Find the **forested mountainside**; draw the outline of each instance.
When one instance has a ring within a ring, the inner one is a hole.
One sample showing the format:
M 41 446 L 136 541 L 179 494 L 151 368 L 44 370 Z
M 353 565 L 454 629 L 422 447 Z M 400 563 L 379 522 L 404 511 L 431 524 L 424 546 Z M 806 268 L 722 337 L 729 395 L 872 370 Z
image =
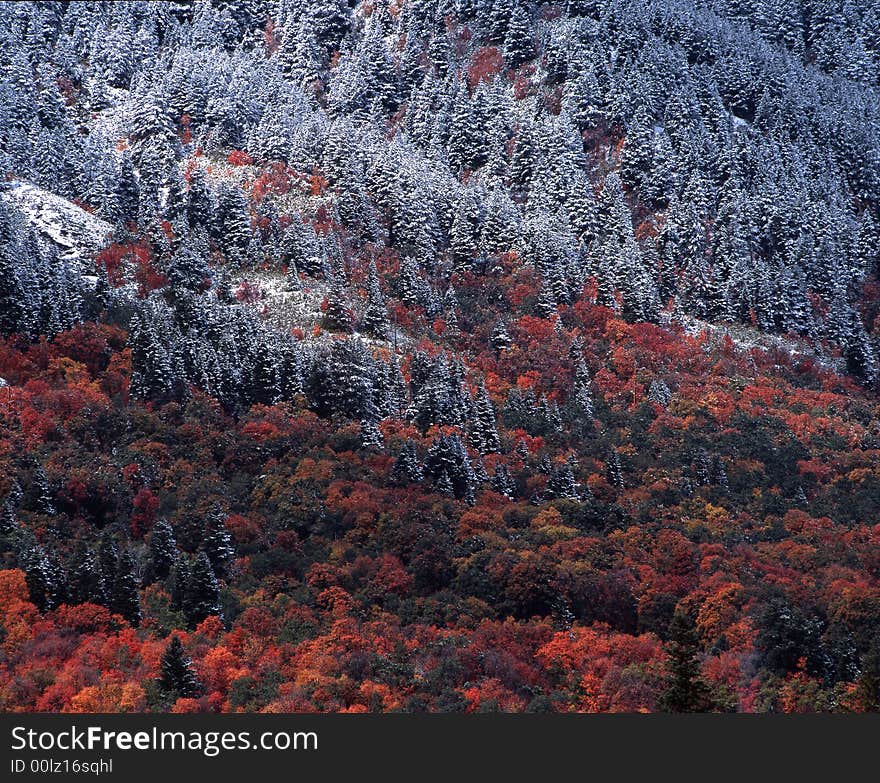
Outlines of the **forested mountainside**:
M 880 5 L 876 1 L 524 0 L 243 0 L 239 2 L 25 2 L 0 4 L 0 711 L 880 711 L 880 214 Z

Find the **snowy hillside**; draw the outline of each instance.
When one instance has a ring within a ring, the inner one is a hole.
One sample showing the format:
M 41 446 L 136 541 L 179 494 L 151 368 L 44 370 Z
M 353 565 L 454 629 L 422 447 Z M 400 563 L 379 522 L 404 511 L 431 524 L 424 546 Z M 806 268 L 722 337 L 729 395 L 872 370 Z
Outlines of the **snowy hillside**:
M 16 181 L 9 184 L 0 194 L 7 203 L 22 215 L 40 238 L 59 247 L 62 258 L 72 262 L 89 260 L 106 242 L 113 229 L 110 224 L 60 196 L 26 182 Z M 91 271 L 92 261 L 82 267 Z

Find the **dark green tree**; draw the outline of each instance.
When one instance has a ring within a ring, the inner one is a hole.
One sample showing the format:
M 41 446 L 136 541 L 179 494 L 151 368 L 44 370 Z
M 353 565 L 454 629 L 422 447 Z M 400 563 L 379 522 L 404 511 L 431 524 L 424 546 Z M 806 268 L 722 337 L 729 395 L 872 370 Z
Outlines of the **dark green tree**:
M 148 543 L 148 558 L 145 570 L 144 579 L 145 585 L 168 577 L 178 555 L 175 537 L 171 526 L 166 519 L 159 519 L 154 525 Z
M 157 681 L 160 689 L 166 694 L 174 698 L 185 698 L 197 696 L 203 688 L 197 677 L 191 660 L 184 648 L 179 636 L 175 634 L 169 643 L 161 661 L 161 674 Z
M 110 609 L 124 618 L 133 626 L 137 627 L 141 619 L 141 614 L 134 560 L 128 550 L 124 550 L 118 559 L 118 562 L 110 598 Z
M 669 630 L 669 639 L 665 647 L 668 656 L 666 686 L 658 701 L 658 707 L 661 711 L 676 713 L 703 712 L 711 709 L 710 690 L 700 675 L 699 646 L 694 621 L 686 611 L 677 608 L 670 623 Z
M 193 564 L 184 595 L 183 600 L 183 608 L 189 622 L 193 627 L 209 616 L 222 614 L 219 603 L 220 595 L 219 584 L 209 558 L 205 551 L 201 551 Z

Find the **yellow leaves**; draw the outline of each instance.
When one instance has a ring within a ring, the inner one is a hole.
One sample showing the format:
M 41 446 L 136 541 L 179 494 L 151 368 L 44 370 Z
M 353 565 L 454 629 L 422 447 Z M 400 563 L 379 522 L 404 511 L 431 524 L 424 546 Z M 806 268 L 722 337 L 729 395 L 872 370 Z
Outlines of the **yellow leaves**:
M 876 474 L 874 470 L 870 468 L 855 468 L 847 474 L 847 479 L 854 484 L 861 484 L 866 480 L 875 476 Z
M 704 642 L 709 645 L 714 644 L 728 628 L 736 621 L 740 614 L 739 610 L 745 601 L 745 593 L 742 585 L 734 582 L 722 586 L 706 598 L 700 607 L 696 620 L 696 628 Z
M 710 503 L 706 503 L 704 523 L 707 529 L 715 536 L 721 536 L 729 525 L 730 517 L 728 510 L 721 506 L 717 506 Z
M 580 533 L 577 529 L 563 524 L 562 516 L 557 509 L 550 507 L 537 514 L 531 521 L 531 527 L 546 536 L 554 540 L 563 540 L 577 537 Z
M 116 681 L 99 685 L 87 686 L 83 688 L 71 698 L 69 706 L 63 711 L 73 713 L 126 713 L 143 711 L 146 699 L 145 690 L 139 683 L 133 682 L 117 683 Z

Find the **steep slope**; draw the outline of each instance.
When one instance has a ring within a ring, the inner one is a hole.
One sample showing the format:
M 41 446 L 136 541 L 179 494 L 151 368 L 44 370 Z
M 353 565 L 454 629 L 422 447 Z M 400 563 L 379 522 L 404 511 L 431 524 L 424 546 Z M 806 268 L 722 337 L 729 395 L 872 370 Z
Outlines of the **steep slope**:
M 255 0 L 227 3 L 28 3 L 0 6 L 0 163 L 9 181 L 0 197 L 0 592 L 7 666 L 0 671 L 0 710 L 674 710 L 807 711 L 880 709 L 880 564 L 877 559 L 880 440 L 877 379 L 880 158 L 876 9 L 870 4 L 831 23 L 827 4 L 606 0 L 580 2 Z M 182 690 L 156 684 L 157 666 L 174 630 L 193 659 L 200 683 Z

